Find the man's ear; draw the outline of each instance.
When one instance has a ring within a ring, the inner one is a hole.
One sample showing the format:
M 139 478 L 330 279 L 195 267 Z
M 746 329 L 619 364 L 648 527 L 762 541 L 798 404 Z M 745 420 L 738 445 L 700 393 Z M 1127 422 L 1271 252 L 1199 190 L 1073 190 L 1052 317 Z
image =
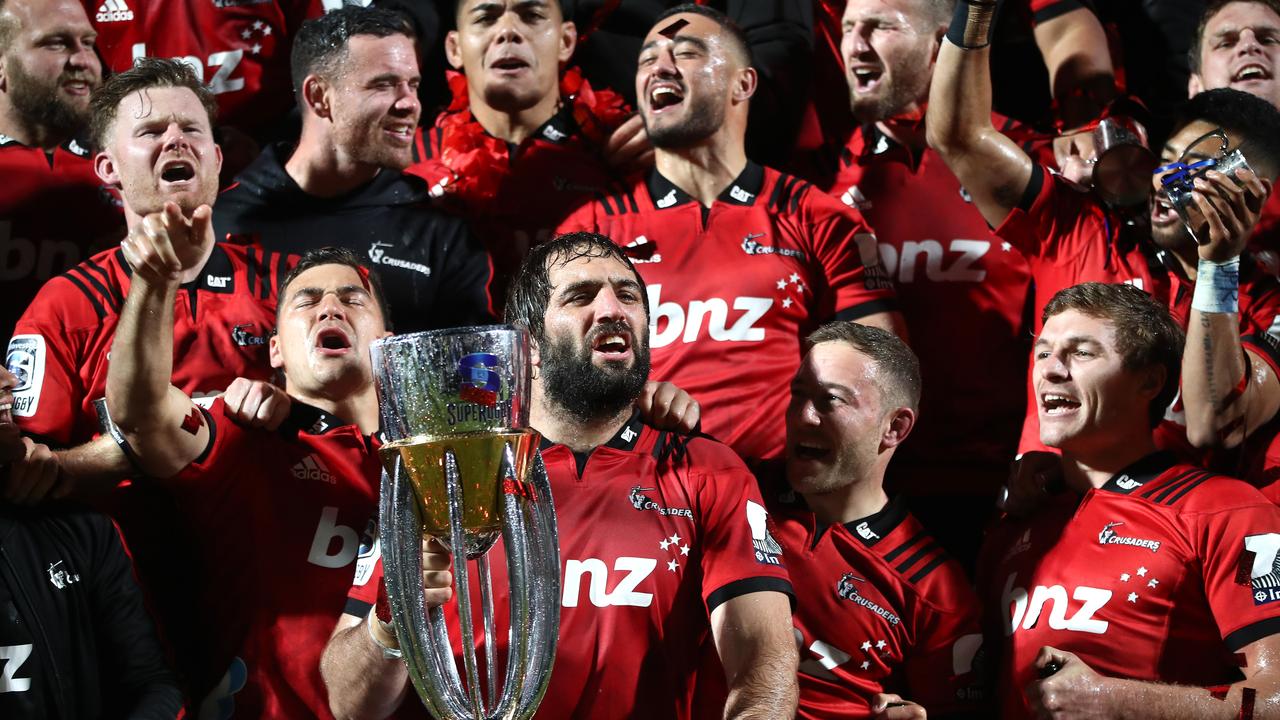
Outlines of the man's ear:
M 566 21 L 562 25 L 561 45 L 558 54 L 558 58 L 559 62 L 562 66 L 568 63 L 576 48 L 577 36 L 576 24 L 571 21 Z
M 303 82 L 302 95 L 304 104 L 318 117 L 327 119 L 331 117 L 331 110 L 328 95 L 328 83 L 321 77 L 314 75 L 308 75 Z
M 463 71 L 463 63 L 459 43 L 459 33 L 455 30 L 447 33 L 445 40 L 445 47 L 446 59 L 455 70 Z
M 741 70 L 735 82 L 732 99 L 736 102 L 740 103 L 747 102 L 754 94 L 757 88 L 758 82 L 758 75 L 755 69 L 751 67 L 746 67 Z
M 269 340 L 269 360 L 271 367 L 279 370 L 283 368 L 283 357 L 280 340 L 277 332 L 273 332 Z
M 1155 366 L 1148 369 L 1145 373 L 1140 386 L 1140 390 L 1143 396 L 1149 401 L 1157 397 L 1165 385 L 1167 374 L 1167 369 L 1162 366 Z
M 1204 91 L 1204 85 L 1202 80 L 1196 72 L 1189 75 L 1188 84 L 1188 97 L 1193 97 Z
M 121 187 L 120 180 L 114 161 L 106 151 L 101 151 L 96 154 L 93 160 L 95 173 L 102 182 L 107 185 L 118 189 Z
M 899 446 L 908 436 L 914 427 L 916 420 L 916 412 L 910 408 L 900 407 L 891 411 L 881 439 L 880 447 L 881 451 Z

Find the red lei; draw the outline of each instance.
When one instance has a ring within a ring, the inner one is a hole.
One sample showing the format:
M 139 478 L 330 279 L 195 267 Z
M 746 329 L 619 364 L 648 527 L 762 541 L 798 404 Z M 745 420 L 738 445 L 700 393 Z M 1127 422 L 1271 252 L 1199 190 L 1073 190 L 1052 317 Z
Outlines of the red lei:
M 466 77 L 461 72 L 449 71 L 448 82 L 452 95 L 452 102 L 436 121 L 442 132 L 439 160 L 453 175 L 436 187 L 440 190 L 459 198 L 468 204 L 484 203 L 493 200 L 510 170 L 507 142 L 490 135 L 469 111 L 469 98 Z M 593 145 L 600 146 L 612 131 L 632 114 L 620 95 L 612 91 L 593 89 L 577 67 L 566 70 L 560 84 L 561 97 L 572 106 L 574 119 L 584 137 Z

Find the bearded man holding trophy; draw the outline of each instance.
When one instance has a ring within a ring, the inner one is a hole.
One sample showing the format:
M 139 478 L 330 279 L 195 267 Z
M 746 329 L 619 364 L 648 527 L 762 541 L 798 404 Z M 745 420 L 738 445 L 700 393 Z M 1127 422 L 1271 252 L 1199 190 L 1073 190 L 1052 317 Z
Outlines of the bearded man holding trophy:
M 485 328 L 405 336 L 375 343 L 374 361 L 385 429 L 393 435 L 384 453 L 382 557 L 370 573 L 360 573 L 320 665 L 333 711 L 340 718 L 428 717 L 505 718 L 591 718 L 792 717 L 795 711 L 797 654 L 790 619 L 791 586 L 754 480 L 734 452 L 709 438 L 656 430 L 634 409 L 648 377 L 648 303 L 643 282 L 621 250 L 604 236 L 576 232 L 533 249 L 512 286 L 506 308 L 513 337 L 473 345 Z M 520 368 L 520 331 L 527 332 L 531 373 Z M 520 424 L 522 408 L 540 444 L 536 454 Z M 471 448 L 488 433 L 491 459 L 479 458 Z M 385 562 L 387 609 L 378 610 Z M 461 546 L 473 563 L 446 551 Z M 548 523 L 542 504 L 554 505 L 554 520 Z M 407 697 L 410 680 L 424 702 Z M 523 381 L 530 387 L 527 404 L 519 390 Z M 451 438 L 443 434 L 451 426 L 464 432 Z M 554 651 L 554 669 L 542 663 Z

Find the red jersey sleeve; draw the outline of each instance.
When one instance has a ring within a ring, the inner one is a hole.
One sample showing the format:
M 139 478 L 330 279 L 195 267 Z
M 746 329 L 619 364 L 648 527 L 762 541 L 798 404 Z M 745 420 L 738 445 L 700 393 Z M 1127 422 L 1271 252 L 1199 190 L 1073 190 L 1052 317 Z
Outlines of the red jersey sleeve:
M 703 554 L 701 561 L 703 598 L 709 614 L 722 603 L 737 596 L 760 591 L 778 591 L 794 598 L 789 576 L 782 562 L 782 548 L 777 541 L 755 479 L 741 462 L 728 448 L 708 440 L 696 439 L 689 443 L 689 478 L 698 488 L 698 522 L 703 534 Z
M 1183 519 L 1189 524 L 1188 537 L 1203 568 L 1204 592 L 1228 651 L 1233 653 L 1258 640 L 1280 632 L 1280 510 L 1253 488 L 1237 481 L 1219 478 L 1220 487 L 1201 495 L 1214 497 L 1215 512 L 1184 512 Z
M 220 395 L 207 410 L 202 410 L 210 432 L 208 444 L 201 455 L 172 477 L 164 482 L 187 491 L 199 491 L 224 492 L 233 479 L 245 475 L 241 466 L 251 454 L 246 447 L 250 434 L 226 416 L 225 400 Z M 257 433 L 266 431 L 251 431 Z
M 819 297 L 816 319 L 820 321 L 836 318 L 854 320 L 874 313 L 896 309 L 895 292 L 881 265 L 876 239 L 869 225 L 858 211 L 808 185 L 801 201 L 805 211 L 801 217 L 801 227 L 794 230 L 803 247 L 807 240 L 811 255 L 820 267 L 826 282 L 825 291 Z
M 1280 374 L 1280 282 L 1261 267 L 1241 268 L 1240 307 L 1240 333 L 1243 347 L 1255 353 L 1270 365 L 1272 372 Z M 1242 263 L 1255 262 L 1250 258 L 1242 258 Z
M 386 595 L 383 589 L 383 564 L 380 556 L 366 569 L 358 564 L 355 577 L 347 597 L 344 613 L 355 616 L 365 616 L 378 601 L 380 595 Z
M 995 230 L 995 234 L 1012 244 L 1029 259 L 1036 258 L 1047 261 L 1068 261 L 1080 252 L 1083 245 L 1109 236 L 1104 209 L 1092 195 L 1073 186 L 1062 177 L 1052 173 L 1044 165 L 1036 165 L 1022 201 Z
M 81 378 L 81 366 L 90 360 L 82 357 L 82 345 L 88 333 L 80 327 L 86 323 L 96 325 L 98 320 L 85 295 L 76 290 L 67 279 L 59 277 L 49 280 L 17 323 L 6 353 L 6 367 L 19 378 L 14 393 L 13 414 L 21 428 L 26 432 L 62 446 L 70 444 L 77 425 L 77 415 L 86 404 L 84 384 Z
M 907 699 L 922 705 L 933 714 L 972 713 L 981 708 L 984 700 L 984 679 L 980 672 L 980 663 L 974 663 L 982 646 L 979 602 L 960 569 L 947 562 L 933 584 L 925 590 L 931 598 L 940 598 L 945 605 L 922 604 L 913 618 L 916 627 L 917 647 L 904 663 L 908 692 Z

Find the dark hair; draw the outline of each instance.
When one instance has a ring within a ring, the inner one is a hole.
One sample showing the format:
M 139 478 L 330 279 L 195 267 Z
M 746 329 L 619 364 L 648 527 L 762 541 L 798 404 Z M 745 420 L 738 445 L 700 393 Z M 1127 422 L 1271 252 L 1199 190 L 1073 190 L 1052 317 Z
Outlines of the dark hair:
M 613 258 L 624 264 L 634 275 L 640 287 L 646 318 L 649 318 L 649 302 L 644 282 L 632 263 L 619 246 L 603 235 L 584 231 L 562 235 L 535 247 L 528 253 L 509 288 L 505 308 L 505 321 L 510 324 L 523 326 L 537 339 L 544 338 L 546 313 L 552 289 L 549 277 L 552 265 L 563 265 L 582 258 Z
M 1220 88 L 1203 92 L 1189 99 L 1180 109 L 1175 118 L 1173 134 L 1195 121 L 1202 121 L 1221 128 L 1227 132 L 1233 146 L 1240 149 L 1251 167 L 1261 177 L 1275 179 L 1277 170 L 1280 166 L 1280 111 L 1269 102 L 1251 94 L 1230 88 Z
M 1180 382 L 1181 360 L 1185 337 L 1183 331 L 1175 322 L 1166 307 L 1135 286 L 1127 284 L 1111 284 L 1091 282 L 1073 286 L 1060 291 L 1053 296 L 1043 311 L 1042 322 L 1071 309 L 1088 316 L 1112 322 L 1115 330 L 1116 348 L 1122 359 L 1123 367 L 1131 371 L 1138 371 L 1157 366 L 1165 368 L 1166 376 L 1161 392 L 1152 400 L 1149 409 L 1150 426 L 1154 428 L 1164 416 L 1165 410 L 1175 397 Z
M 189 65 L 179 60 L 144 57 L 136 60 L 134 66 L 110 77 L 93 93 L 90 102 L 90 140 L 97 149 L 106 148 L 108 140 L 107 136 L 116 119 L 120 103 L 132 93 L 152 88 L 185 88 L 193 92 L 207 113 L 210 125 L 214 124 L 217 113 L 217 100 Z
M 1192 73 L 1199 73 L 1202 60 L 1201 49 L 1208 23 L 1229 4 L 1240 2 L 1261 5 L 1270 9 L 1280 17 L 1280 0 L 1210 0 L 1206 4 L 1198 24 L 1192 44 L 1188 47 L 1188 67 Z
M 887 402 L 883 404 L 886 411 L 890 406 L 909 408 L 914 411 L 918 410 L 922 384 L 919 360 L 907 344 L 891 332 L 878 328 L 847 321 L 832 321 L 821 326 L 806 338 L 806 347 L 811 348 L 819 343 L 836 342 L 845 344 L 868 357 L 875 365 L 882 396 Z
M 369 35 L 380 38 L 402 35 L 416 41 L 416 35 L 408 18 L 400 12 L 381 8 L 346 5 L 339 9 L 302 23 L 294 40 L 291 55 L 291 77 L 295 92 L 301 104 L 303 83 L 308 76 L 315 75 L 331 79 L 336 76 L 348 53 L 348 44 L 351 38 L 358 35 Z
M 669 9 L 660 14 L 653 24 L 654 28 L 670 17 L 680 14 L 694 14 L 706 17 L 714 21 L 729 38 L 739 54 L 742 61 L 745 65 L 752 65 L 752 57 L 749 43 L 745 31 L 724 12 L 708 6 L 691 3 L 685 3 Z
M 330 246 L 313 249 L 306 252 L 292 269 L 280 279 L 277 289 L 277 318 L 285 305 L 285 292 L 289 285 L 301 274 L 315 267 L 333 264 L 346 266 L 355 270 L 362 278 L 367 280 L 367 287 L 374 296 L 384 320 L 384 328 L 388 331 L 393 331 L 390 309 L 377 272 L 350 249 Z

